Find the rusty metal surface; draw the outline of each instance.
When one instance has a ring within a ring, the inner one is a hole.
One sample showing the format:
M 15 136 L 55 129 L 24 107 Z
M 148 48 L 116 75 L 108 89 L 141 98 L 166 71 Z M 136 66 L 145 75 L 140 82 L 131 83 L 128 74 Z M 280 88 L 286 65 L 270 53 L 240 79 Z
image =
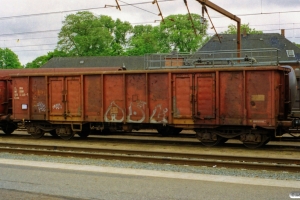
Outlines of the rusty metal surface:
M 258 125 L 267 126 L 272 125 L 271 122 L 272 118 L 274 118 L 274 106 L 273 104 L 275 101 L 273 94 L 273 88 L 275 88 L 273 80 L 272 71 L 264 71 L 258 72 L 255 71 L 251 72 L 247 72 L 246 77 L 246 95 L 247 93 L 246 100 L 247 118 L 250 124 L 252 123 Z
M 19 120 L 25 119 L 29 119 L 29 95 L 31 95 L 29 92 L 29 86 L 28 77 L 21 77 L 17 79 L 13 79 L 13 87 L 12 91 L 13 97 L 13 117 L 16 119 L 21 119 Z
M 84 96 L 83 94 L 84 102 L 84 120 L 87 121 L 103 121 L 103 117 L 102 106 L 103 102 L 102 97 L 103 99 L 102 80 L 102 76 L 96 75 L 92 75 L 90 76 L 84 76 L 84 82 L 83 80 L 84 88 Z
M 185 73 L 187 74 L 173 74 L 173 80 L 172 78 L 173 83 L 172 87 L 174 88 L 173 91 L 172 101 L 174 114 L 173 113 L 174 118 L 180 119 L 191 118 L 192 118 L 192 112 L 193 114 L 192 107 L 193 98 L 192 100 L 193 93 L 193 89 L 192 91 L 193 85 L 193 81 L 192 74 Z
M 196 74 L 195 81 L 195 89 L 196 87 L 195 93 L 195 97 L 194 101 L 197 102 L 195 106 L 195 116 L 197 116 L 197 118 L 204 119 L 215 119 L 216 115 L 216 98 L 215 73 L 204 73 L 200 74 Z
M 244 85 L 243 72 L 220 72 L 220 96 L 219 98 L 223 100 L 221 101 L 220 102 L 220 123 L 222 124 L 241 125 L 243 124 L 244 112 Z
M 133 74 L 125 77 L 126 94 L 125 95 L 127 112 L 126 115 L 126 122 L 131 123 L 139 123 L 148 122 L 148 120 L 146 122 L 146 118 L 148 119 L 148 115 L 147 110 L 148 110 L 147 99 L 147 85 L 146 74 L 141 73 L 143 74 Z
M 81 120 L 82 113 L 82 109 L 81 96 L 82 98 L 81 77 L 79 76 L 67 76 L 69 77 L 61 76 L 56 76 L 54 77 L 50 77 L 49 80 L 48 103 L 48 109 L 50 110 L 49 117 L 50 120 L 63 120 L 76 121 Z
M 162 124 L 170 123 L 171 118 L 170 113 L 171 113 L 170 94 L 170 87 L 169 77 L 167 73 L 162 74 L 154 73 L 150 73 L 152 74 L 148 74 L 148 97 L 149 117 L 149 122 L 152 123 L 164 123 Z
M 118 74 L 116 75 L 106 75 L 104 76 L 103 85 L 103 97 L 104 121 L 107 122 L 122 122 L 126 119 L 125 114 L 125 104 L 124 93 L 125 87 L 123 78 L 123 74 Z
M 45 120 L 46 118 L 47 112 L 47 106 L 46 108 L 47 102 L 47 92 L 46 90 L 47 84 L 44 77 L 33 77 L 30 79 L 30 83 L 31 87 L 29 91 L 29 97 L 31 105 L 30 108 L 31 119 L 34 120 Z

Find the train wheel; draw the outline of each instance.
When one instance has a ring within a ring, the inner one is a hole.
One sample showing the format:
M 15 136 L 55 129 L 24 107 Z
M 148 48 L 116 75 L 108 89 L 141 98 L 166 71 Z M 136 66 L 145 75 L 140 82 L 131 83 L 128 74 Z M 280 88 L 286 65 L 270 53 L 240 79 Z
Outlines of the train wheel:
M 39 128 L 35 128 L 35 131 L 34 132 L 30 132 L 31 136 L 36 139 L 38 139 L 44 136 L 45 132 L 43 130 Z
M 65 129 L 65 133 L 60 135 L 59 136 L 64 140 L 69 140 L 74 137 L 74 133 L 75 134 L 73 130 L 72 131 L 71 127 L 66 127 Z
M 243 145 L 248 148 L 253 149 L 266 145 L 270 140 L 270 137 L 266 136 L 268 135 L 262 134 L 258 135 L 256 134 L 255 136 L 256 138 L 259 137 L 261 138 L 257 141 L 245 141 L 244 140 Z
M 216 140 L 202 140 L 201 143 L 205 146 L 211 147 L 214 146 L 225 143 L 223 142 L 222 141 L 223 138 L 219 136 L 218 135 Z
M 60 136 L 60 138 L 62 138 L 64 140 L 69 140 L 73 138 L 74 137 L 74 133 L 73 133 L 69 135 Z
M 226 138 L 221 137 L 212 131 L 208 130 L 204 130 L 202 131 L 198 131 L 196 132 L 196 136 L 199 140 L 204 146 L 208 146 L 210 147 L 215 146 L 219 144 L 225 143 L 227 141 Z
M 1 127 L 3 132 L 7 135 L 9 135 L 14 132 L 14 131 L 17 127 L 17 125 L 13 123 L 10 123 Z

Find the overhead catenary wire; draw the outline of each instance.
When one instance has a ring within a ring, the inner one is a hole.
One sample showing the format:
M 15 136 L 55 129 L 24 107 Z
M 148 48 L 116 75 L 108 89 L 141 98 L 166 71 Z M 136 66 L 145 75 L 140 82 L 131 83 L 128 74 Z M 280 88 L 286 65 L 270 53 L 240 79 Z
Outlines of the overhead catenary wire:
M 102 6 L 100 7 L 94 7 L 78 9 L 67 10 L 55 11 L 50 12 L 36 13 L 22 15 L 10 16 L 4 17 L 0 17 L 0 20 L 3 20 L 17 18 L 29 17 L 36 16 L 46 15 L 57 14 L 66 13 L 82 11 L 93 10 L 103 9 L 107 9 L 109 7 Z M 140 8 L 135 5 L 151 4 L 152 2 L 152 1 L 133 3 L 127 3 L 123 1 L 119 0 L 121 2 L 126 4 L 120 5 L 119 5 L 120 7 L 131 6 L 148 12 L 147 10 L 143 9 Z M 158 0 L 158 2 L 165 2 L 174 1 L 176 0 Z M 150 12 L 151 13 L 156 15 L 156 13 Z
M 36 13 L 25 15 L 12 16 L 4 17 L 0 17 L 0 20 L 7 19 L 24 17 L 37 16 L 41 15 L 58 14 L 71 12 L 87 10 L 101 9 L 106 7 L 93 7 L 89 8 L 79 9 L 67 10 L 59 11 L 40 13 Z M 152 14 L 157 15 L 157 13 L 152 12 L 138 7 L 135 5 L 139 5 L 153 3 L 153 1 L 152 2 L 146 1 L 148 2 L 129 3 L 119 0 L 121 2 L 125 4 L 121 5 L 122 6 L 131 6 L 140 9 L 144 11 Z M 237 16 L 260 15 L 263 14 L 272 14 L 285 13 L 296 12 L 300 12 L 300 11 L 293 10 L 291 11 L 275 12 L 255 13 L 241 14 L 237 14 Z M 61 30 L 46 30 L 42 31 L 26 32 L 18 33 L 14 33 L 0 34 L 0 36 L 6 36 L 22 34 L 29 34 L 45 32 L 59 31 Z M 174 0 L 161 0 L 159 1 L 156 2 L 163 2 L 176 1 Z M 154 22 L 140 22 L 136 23 L 132 23 L 135 24 L 139 24 L 152 23 Z M 211 16 L 211 18 L 214 18 L 223 17 L 225 16 Z M 260 25 L 262 26 L 267 25 L 269 24 L 263 24 L 265 25 Z M 280 24 L 279 26 L 282 25 L 286 25 L 284 24 Z
M 193 30 L 194 30 L 195 35 L 197 35 L 197 33 L 195 27 L 194 22 L 189 9 L 188 5 L 187 0 L 184 0 L 184 2 L 186 6 L 189 16 L 189 20 L 191 20 Z
M 29 45 L 21 45 L 15 46 L 17 45 L 11 46 L 5 46 L 5 48 L 12 48 L 10 49 L 19 48 L 29 47 L 38 46 L 42 46 L 53 45 L 57 45 L 57 43 L 54 43 L 50 44 L 45 44 Z M 269 29 L 267 30 L 261 30 L 265 32 L 268 31 L 280 31 L 280 29 Z M 54 39 L 58 37 L 45 37 L 43 38 L 31 38 L 32 39 L 45 39 L 50 38 Z M 11 41 L 16 41 L 19 39 L 11 39 L 9 40 L 0 40 L 0 41 L 4 42 Z M 284 30 L 300 30 L 300 26 L 299 28 L 290 28 L 290 29 L 288 28 Z M 20 41 L 26 40 L 30 40 L 30 38 L 25 38 L 26 39 L 21 39 Z M 214 35 L 214 33 L 208 33 L 208 35 Z M 298 37 L 286 37 L 289 38 L 300 38 Z M 221 27 L 217 27 L 215 28 L 219 28 Z
M 4 20 L 8 19 L 35 16 L 45 15 L 56 14 L 69 13 L 73 12 L 90 10 L 105 9 L 103 6 L 102 7 L 98 7 L 86 8 L 78 9 L 66 10 L 50 12 L 40 13 L 35 13 L 26 15 L 12 16 L 4 17 L 0 17 L 0 20 Z M 19 36 L 22 35 L 26 35 L 30 36 L 35 34 L 55 32 L 57 33 L 61 30 L 59 29 L 55 30 L 51 30 L 31 31 L 26 32 L 10 33 L 6 33 L 0 34 L 0 37 L 5 37 L 10 38 L 7 40 L 1 40 L 4 41 L 11 41 L 15 40 L 20 39 L 20 41 L 26 40 L 30 40 L 30 38 L 23 38 Z M 128 6 L 134 7 L 143 11 L 157 16 L 157 13 L 139 7 L 139 5 L 149 4 L 153 2 L 154 1 L 148 1 L 133 3 L 128 3 L 122 0 L 117 0 L 121 3 L 120 6 L 123 7 Z M 264 15 L 279 14 L 296 13 L 300 12 L 300 10 L 288 10 L 290 11 L 276 12 L 268 12 L 241 14 L 237 14 L 237 16 L 243 16 Z M 280 27 L 282 28 L 286 25 L 291 24 L 298 24 L 296 23 L 280 23 Z M 281 29 L 268 29 L 266 30 L 262 30 L 263 32 L 272 31 L 277 31 Z M 133 24 L 143 24 L 148 23 L 150 24 L 154 22 L 142 22 L 130 23 Z M 16 48 L 26 47 L 29 45 L 23 45 L 23 44 L 19 46 L 12 46 L 12 48 Z M 300 29 L 300 28 L 294 27 L 292 28 L 284 28 L 286 30 L 296 30 Z M 165 2 L 174 1 L 176 0 L 156 0 L 159 2 Z M 42 37 L 39 39 L 56 38 L 54 37 Z M 13 35 L 18 37 L 15 39 L 10 39 Z M 211 16 L 211 18 L 218 18 L 221 16 Z M 265 26 L 269 24 L 265 24 L 263 25 L 255 25 L 257 26 Z M 37 46 L 43 46 L 43 44 L 37 44 L 39 45 L 34 45 Z M 299 37 L 295 37 L 293 38 L 297 38 Z M 31 38 L 34 39 L 36 38 Z
M 133 4 L 127 3 L 123 1 L 119 0 L 120 2 L 124 3 L 128 6 L 131 6 L 141 10 L 147 12 L 151 14 L 156 15 L 156 13 L 149 11 L 145 9 L 141 8 L 135 5 L 139 5 L 137 4 Z

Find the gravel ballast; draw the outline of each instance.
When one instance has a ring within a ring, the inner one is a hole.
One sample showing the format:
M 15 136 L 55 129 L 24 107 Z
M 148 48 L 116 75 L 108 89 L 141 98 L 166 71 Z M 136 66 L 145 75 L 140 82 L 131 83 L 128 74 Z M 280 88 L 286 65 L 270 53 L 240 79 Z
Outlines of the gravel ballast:
M 164 164 L 142 163 L 136 162 L 131 162 L 114 160 L 92 159 L 76 158 L 67 157 L 46 156 L 28 155 L 5 153 L 1 153 L 0 158 L 7 159 L 21 160 L 46 162 L 61 163 L 69 164 L 86 165 L 100 166 L 107 167 L 126 168 L 137 169 L 142 169 L 160 171 L 182 172 L 185 173 L 208 174 L 215 175 L 221 175 L 228 176 L 260 178 L 272 179 L 283 180 L 293 180 L 300 181 L 300 177 L 299 173 L 294 173 L 282 171 L 278 171 L 254 170 L 236 169 L 218 168 L 218 166 L 205 166 L 201 167 L 176 165 Z

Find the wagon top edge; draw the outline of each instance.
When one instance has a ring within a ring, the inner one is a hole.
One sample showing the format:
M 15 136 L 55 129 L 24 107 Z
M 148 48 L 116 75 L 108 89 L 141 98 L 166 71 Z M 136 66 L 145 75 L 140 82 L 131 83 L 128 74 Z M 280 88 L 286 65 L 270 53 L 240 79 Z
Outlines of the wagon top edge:
M 228 72 L 239 71 L 282 71 L 291 72 L 290 68 L 287 68 L 283 66 L 259 66 L 255 67 L 234 67 L 226 68 L 222 67 L 216 68 L 217 67 L 211 68 L 204 68 L 182 69 L 170 69 L 148 70 L 142 70 L 120 71 L 100 71 L 94 70 L 96 71 L 74 72 L 69 72 L 39 73 L 25 73 L 11 74 L 11 77 L 17 77 L 38 76 L 70 76 L 75 75 L 73 76 L 88 75 L 99 75 L 104 74 L 102 75 L 125 74 L 151 74 L 170 73 L 174 74 L 179 73 L 196 73 L 215 72 L 230 71 Z

